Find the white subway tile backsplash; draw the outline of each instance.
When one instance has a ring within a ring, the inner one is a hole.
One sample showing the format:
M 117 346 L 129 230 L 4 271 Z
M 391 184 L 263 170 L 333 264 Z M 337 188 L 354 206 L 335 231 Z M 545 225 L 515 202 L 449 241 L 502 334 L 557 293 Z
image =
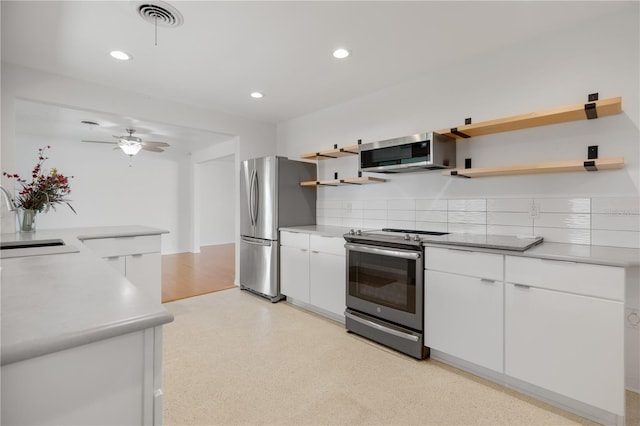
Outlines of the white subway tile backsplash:
M 416 204 L 414 199 L 389 199 L 387 205 L 388 210 L 410 210 L 415 211 L 415 204 Z
M 608 230 L 631 231 L 640 231 L 640 215 L 636 214 L 619 215 L 601 214 L 591 214 L 591 226 L 592 230 Z
M 363 211 L 363 218 L 366 219 L 370 219 L 387 220 L 388 214 L 387 210 L 372 210 L 366 209 L 364 210 Z
M 620 215 L 636 215 L 640 214 L 640 198 L 634 197 L 594 197 L 592 200 L 591 212 L 597 214 Z
M 513 212 L 530 213 L 532 209 L 533 199 L 487 199 L 487 212 Z
M 487 212 L 487 224 L 490 225 L 522 226 L 526 226 L 533 227 L 533 218 L 529 212 L 525 213 L 519 212 Z
M 472 224 L 448 223 L 448 232 L 457 233 L 486 234 L 486 225 Z
M 401 220 L 388 220 L 387 223 L 387 227 L 391 228 L 404 229 L 415 229 L 415 225 L 416 225 L 415 221 Z
M 572 229 L 535 227 L 534 228 L 534 235 L 543 237 L 545 241 L 552 242 L 580 244 L 589 245 L 591 242 L 590 229 Z
M 432 210 L 447 211 L 447 199 L 416 199 L 415 210 Z
M 486 212 L 471 211 L 448 211 L 448 222 L 451 223 L 476 224 L 480 224 L 485 225 L 487 219 Z
M 369 219 L 365 218 L 363 221 L 363 229 L 379 229 L 387 227 L 387 220 Z
M 343 211 L 342 216 L 343 218 L 356 219 L 362 219 L 363 217 L 363 210 L 359 209 L 357 210 L 351 210 Z
M 415 219 L 416 215 L 414 210 L 389 210 L 388 213 L 388 220 L 395 220 L 410 221 L 415 222 Z
M 344 218 L 343 217 L 341 226 L 354 228 L 357 229 L 361 229 L 363 226 L 363 219 L 361 218 Z
M 520 236 L 525 236 L 529 237 L 534 235 L 532 226 L 527 227 L 525 226 L 516 226 L 494 225 L 487 225 L 487 234 L 499 235 Z
M 612 246 L 619 247 L 636 248 L 640 249 L 640 232 L 634 231 L 599 230 L 592 230 L 591 244 L 601 246 Z
M 453 200 L 448 200 L 448 211 L 473 211 L 477 212 L 482 211 L 482 212 L 486 211 L 486 199 L 455 199 Z
M 539 212 L 560 213 L 591 213 L 591 198 L 549 198 L 547 199 L 536 199 L 535 202 L 537 204 Z
M 427 231 L 448 232 L 448 224 L 445 222 L 430 222 L 416 221 L 416 228 L 414 229 Z
M 416 221 L 431 222 L 442 222 L 447 223 L 447 216 L 448 216 L 446 211 L 425 211 L 417 210 L 415 213 L 415 217 Z
M 533 223 L 535 227 L 560 228 L 566 229 L 567 228 L 590 229 L 590 223 L 591 215 L 587 214 L 550 213 L 540 213 L 536 218 L 535 216 Z
M 640 197 L 566 197 L 557 198 L 435 199 L 379 199 L 359 200 L 319 199 L 317 203 L 317 223 L 321 225 L 344 226 L 356 229 L 379 229 L 384 227 L 449 232 L 525 236 L 541 236 L 550 242 L 640 248 Z
M 373 200 L 363 200 L 363 209 L 374 210 L 387 210 L 387 200 L 385 199 L 383 200 L 379 199 L 375 199 Z

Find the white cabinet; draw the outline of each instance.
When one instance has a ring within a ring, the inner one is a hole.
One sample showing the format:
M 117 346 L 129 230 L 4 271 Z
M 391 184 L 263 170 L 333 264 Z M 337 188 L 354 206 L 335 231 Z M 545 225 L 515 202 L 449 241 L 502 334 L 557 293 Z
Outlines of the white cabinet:
M 625 415 L 624 392 L 624 299 L 625 277 L 623 268 L 506 256 L 505 275 L 505 374 L 621 416 Z
M 343 317 L 345 308 L 346 290 L 345 284 L 346 280 L 344 242 L 343 237 L 331 237 L 286 231 L 281 231 L 280 238 L 280 290 L 282 294 L 295 301 L 306 303 L 308 308 L 319 308 L 319 313 L 328 313 Z
M 499 372 L 503 372 L 503 255 L 428 247 L 425 250 L 425 345 L 431 348 L 473 363 Z
M 280 292 L 287 297 L 309 304 L 309 234 L 282 231 L 280 235 L 281 240 L 280 253 Z
M 342 317 L 346 307 L 346 265 L 344 243 L 344 238 L 310 235 L 310 242 L 311 251 L 310 260 L 310 303 L 315 306 Z
M 2 407 L 1 424 L 42 425 L 162 425 L 162 327 L 155 327 L 103 340 L 2 366 L 1 372 L 2 388 Z
M 138 287 L 149 294 L 157 303 L 161 303 L 161 235 L 147 235 L 145 236 L 101 238 L 83 240 L 84 245 L 90 248 Z

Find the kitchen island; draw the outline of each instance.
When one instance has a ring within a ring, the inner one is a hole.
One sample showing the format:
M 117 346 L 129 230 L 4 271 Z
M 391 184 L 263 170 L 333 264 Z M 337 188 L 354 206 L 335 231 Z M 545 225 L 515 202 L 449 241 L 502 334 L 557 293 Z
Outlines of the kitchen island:
M 162 379 L 161 372 L 162 326 L 174 319 L 148 291 L 137 286 L 102 259 L 100 255 L 83 244 L 83 239 L 123 239 L 149 236 L 157 239 L 165 230 L 136 226 L 127 226 L 38 231 L 34 233 L 1 234 L 2 244 L 40 240 L 62 240 L 64 246 L 2 250 L 10 253 L 1 260 L 2 296 L 1 308 L 2 424 L 161 424 Z

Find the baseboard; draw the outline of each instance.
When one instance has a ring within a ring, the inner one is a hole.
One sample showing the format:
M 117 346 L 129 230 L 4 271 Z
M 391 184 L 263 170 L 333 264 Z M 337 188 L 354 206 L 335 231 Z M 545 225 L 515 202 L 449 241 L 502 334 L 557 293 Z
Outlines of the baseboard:
M 431 351 L 431 358 L 442 362 L 472 374 L 491 381 L 495 383 L 514 390 L 574 414 L 605 425 L 624 425 L 624 417 L 556 393 L 517 379 L 500 372 L 494 371 L 433 349 Z

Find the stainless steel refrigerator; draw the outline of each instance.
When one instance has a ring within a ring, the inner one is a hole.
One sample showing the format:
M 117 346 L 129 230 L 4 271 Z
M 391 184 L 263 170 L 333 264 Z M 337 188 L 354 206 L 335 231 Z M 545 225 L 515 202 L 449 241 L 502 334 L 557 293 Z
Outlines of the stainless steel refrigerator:
M 279 227 L 315 224 L 316 214 L 316 188 L 299 186 L 302 181 L 316 180 L 316 164 L 290 160 L 285 157 L 270 156 L 243 161 L 241 166 L 240 187 L 240 234 L 240 274 L 239 281 L 241 289 L 250 291 L 276 302 L 281 299 L 279 280 Z

